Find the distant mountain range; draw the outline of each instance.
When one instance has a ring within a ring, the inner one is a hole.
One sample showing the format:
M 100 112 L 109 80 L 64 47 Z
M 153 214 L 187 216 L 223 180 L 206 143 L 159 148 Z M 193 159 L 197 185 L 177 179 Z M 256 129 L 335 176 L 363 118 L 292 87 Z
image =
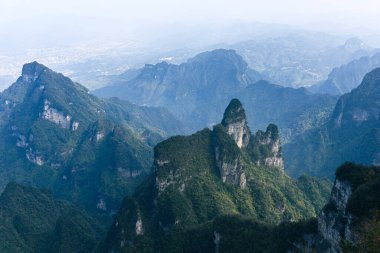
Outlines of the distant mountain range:
M 247 62 L 249 67 L 259 72 L 267 81 L 288 87 L 309 87 L 326 80 L 332 69 L 348 63 L 361 57 L 370 56 L 379 51 L 372 48 L 358 38 L 345 38 L 323 33 L 303 31 L 294 32 L 287 30 L 272 35 L 268 33 L 249 37 L 239 42 L 225 42 L 199 47 L 184 47 L 173 50 L 149 52 L 152 50 L 148 49 L 135 56 L 123 56 L 125 52 L 115 49 L 119 52 L 118 57 L 106 55 L 97 59 L 91 59 L 87 61 L 67 66 L 75 79 L 82 81 L 92 89 L 106 86 L 114 78 L 119 66 L 119 72 L 123 69 L 139 69 L 145 62 L 157 63 L 165 60 L 173 64 L 180 64 L 200 53 L 206 51 L 211 51 L 220 48 L 235 50 Z M 111 65 L 112 69 L 107 70 Z
M 182 125 L 169 112 L 162 108 L 140 107 L 118 99 L 103 100 L 89 94 L 88 90 L 82 86 L 36 62 L 24 65 L 21 77 L 11 86 L 0 94 L 0 179 L 0 188 L 4 187 L 10 180 L 52 189 L 55 195 L 72 201 L 92 212 L 111 213 L 118 208 L 122 198 L 133 191 L 137 184 L 149 174 L 152 158 L 152 147 L 158 142 L 171 135 L 183 132 Z
M 276 123 L 280 128 L 285 141 L 289 141 L 293 136 L 313 127 L 321 125 L 328 118 L 338 98 L 328 95 L 311 94 L 304 89 L 286 88 L 263 81 L 257 82 L 264 77 L 248 67 L 247 63 L 235 51 L 221 49 L 200 54 L 180 65 L 169 64 L 165 62 L 154 65 L 147 65 L 137 73 L 126 74 L 127 78 L 118 77 L 112 85 L 93 91 L 93 94 L 103 97 L 118 97 L 140 105 L 159 106 L 165 107 L 182 121 L 190 131 L 195 131 L 207 126 L 211 126 L 221 120 L 220 116 L 223 112 L 225 104 L 234 97 L 241 99 L 246 105 L 247 117 L 254 130 L 264 128 L 270 123 Z
M 288 35 L 280 40 L 262 38 L 268 45 L 252 42 L 234 44 L 238 51 L 221 49 L 201 53 L 181 64 L 163 62 L 109 77 L 102 76 L 98 81 L 106 82 L 108 86 L 91 92 L 80 84 L 36 62 L 25 64 L 18 80 L 0 94 L 0 192 L 0 252 L 9 253 L 91 252 L 96 253 L 166 252 L 248 252 L 308 252 L 377 252 L 379 245 L 380 191 L 380 107 L 380 55 L 355 37 L 342 45 L 331 46 L 330 37 L 315 41 L 308 37 Z M 307 85 L 317 80 L 320 84 L 312 88 L 283 87 Z M 333 70 L 325 82 L 327 68 L 349 63 Z
M 227 46 L 227 48 L 235 49 L 247 62 L 249 66 L 259 72 L 269 81 L 283 86 L 294 87 L 308 87 L 326 79 L 328 74 L 332 69 L 364 56 L 372 56 L 376 51 L 368 46 L 358 38 L 351 38 L 339 45 L 332 38 L 325 34 L 315 34 L 299 33 L 275 38 L 271 38 L 263 40 L 255 40 L 243 42 Z
M 297 137 L 295 141 L 284 146 L 285 164 L 287 170 L 291 175 L 296 176 L 305 173 L 313 175 L 326 176 L 333 177 L 334 168 L 346 161 L 350 161 L 362 164 L 380 164 L 380 96 L 380 68 L 372 71 L 365 76 L 361 84 L 350 92 L 342 96 L 337 103 L 333 112 L 328 122 L 319 128 L 311 130 Z
M 185 119 L 187 109 L 193 109 L 190 115 L 210 115 L 221 122 L 188 136 L 169 136 L 191 131 L 196 126 L 186 123 L 182 124 L 166 109 L 133 104 L 117 98 L 99 99 L 82 86 L 36 62 L 24 65 L 20 79 L 0 95 L 0 154 L 0 183 L 5 189 L 0 198 L 0 251 L 7 253 L 20 252 L 206 252 L 359 252 L 373 252 L 378 248 L 379 184 L 380 167 L 367 167 L 345 162 L 335 173 L 335 168 L 346 161 L 379 165 L 380 69 L 376 69 L 367 74 L 359 86 L 341 97 L 309 93 L 306 89 L 287 88 L 256 80 L 257 72 L 251 71 L 234 51 L 219 50 L 203 54 L 186 67 L 167 64 L 150 65 L 131 76 L 127 75 L 120 85 L 123 89 L 129 83 L 134 84 L 135 102 L 144 95 L 149 103 L 167 103 L 173 110 L 185 101 L 196 102 L 178 110 Z M 241 99 L 231 99 L 226 109 L 218 116 L 218 107 L 227 97 L 224 92 L 237 94 Z M 295 180 L 286 174 L 297 176 L 303 174 L 336 177 L 333 189 L 330 180 L 303 175 Z M 179 75 L 193 82 L 179 84 L 175 76 Z M 280 122 L 282 127 L 269 123 L 261 130 L 255 129 L 272 120 Z M 114 222 L 105 235 L 105 229 L 111 218 L 110 214 L 114 214 Z M 14 181 L 52 190 L 41 190 L 9 181 Z M 179 93 L 185 99 L 177 104 L 175 97 Z M 288 141 L 285 147 L 281 145 L 281 136 Z M 54 198 L 53 196 L 73 202 L 72 204 Z M 219 102 L 213 110 L 212 101 Z M 290 134 L 281 134 L 289 128 Z M 204 62 L 214 62 L 222 64 L 208 64 Z
M 360 84 L 366 74 L 372 70 L 380 67 L 380 52 L 370 57 L 369 56 L 354 60 L 340 67 L 334 68 L 326 80 L 320 83 L 310 87 L 310 91 L 323 94 L 342 95 L 349 92 Z

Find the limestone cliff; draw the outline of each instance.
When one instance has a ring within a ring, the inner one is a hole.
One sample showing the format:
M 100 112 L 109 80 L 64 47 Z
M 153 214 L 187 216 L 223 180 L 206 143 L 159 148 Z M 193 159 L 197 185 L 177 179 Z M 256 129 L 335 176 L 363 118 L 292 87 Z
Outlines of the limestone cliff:
M 250 138 L 250 130 L 248 126 L 244 108 L 241 103 L 238 99 L 233 99 L 225 110 L 223 119 L 222 124 L 226 129 L 227 133 L 233 138 L 239 148 L 244 148 L 248 145 Z
M 281 145 L 278 127 L 274 124 L 270 124 L 267 128 L 265 132 L 259 130 L 254 136 L 255 140 L 255 144 L 261 147 L 261 154 L 259 159 L 258 157 L 258 163 L 262 163 L 268 166 L 276 167 L 284 169 L 284 162 L 282 156 Z
M 318 227 L 319 235 L 325 240 L 324 245 L 321 246 L 323 252 L 333 252 L 331 253 L 341 252 L 341 241 L 343 240 L 356 241 L 353 237 L 350 229 L 350 225 L 352 222 L 352 215 L 348 212 L 347 208 L 347 204 L 352 192 L 351 184 L 347 181 L 342 181 L 337 179 L 332 190 L 331 197 L 329 202 L 323 210 L 319 216 L 318 221 Z
M 239 149 L 245 148 L 248 146 L 250 138 L 250 130 L 248 126 L 244 109 L 241 103 L 238 99 L 233 99 L 225 110 L 223 119 L 221 125 L 214 127 L 214 148 L 216 164 L 219 170 L 221 180 L 225 183 L 236 185 L 243 189 L 246 185 L 246 176 L 243 167 L 243 160 Z
M 255 135 L 252 135 L 248 126 L 244 108 L 238 99 L 233 99 L 225 110 L 223 119 L 221 125 L 215 126 L 213 131 L 214 139 L 214 148 L 216 165 L 219 169 L 220 177 L 224 183 L 236 185 L 243 189 L 245 187 L 247 179 L 243 167 L 244 164 L 241 151 L 246 149 L 258 166 L 262 165 L 284 169 L 284 164 L 282 156 L 280 139 L 278 127 L 271 123 L 267 128 L 265 132 L 259 130 Z
M 301 252 L 335 253 L 348 252 L 377 252 L 380 247 L 379 236 L 379 216 L 380 204 L 378 200 L 380 191 L 380 167 L 370 166 L 371 167 L 362 166 L 351 163 L 345 163 L 337 169 L 335 182 L 331 193 L 329 202 L 323 209 L 318 217 L 317 233 L 311 234 L 304 234 L 302 239 L 292 244 L 295 247 L 287 252 L 299 252 L 298 249 L 306 249 Z

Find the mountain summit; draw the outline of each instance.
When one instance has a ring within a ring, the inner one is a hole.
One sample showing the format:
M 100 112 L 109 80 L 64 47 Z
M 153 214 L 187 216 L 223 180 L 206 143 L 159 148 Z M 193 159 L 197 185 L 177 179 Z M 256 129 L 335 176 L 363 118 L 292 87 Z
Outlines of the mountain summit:
M 246 116 L 251 125 L 251 129 L 255 131 L 265 128 L 268 124 L 275 122 L 283 134 L 283 140 L 289 141 L 293 136 L 313 127 L 321 125 L 330 114 L 338 98 L 327 95 L 311 94 L 304 89 L 297 89 L 287 88 L 262 81 L 263 77 L 257 71 L 250 69 L 244 59 L 233 50 L 220 49 L 199 54 L 185 62 L 179 65 L 170 64 L 165 62 L 154 65 L 147 65 L 136 75 L 125 82 L 122 75 L 111 85 L 94 91 L 94 94 L 104 97 L 119 97 L 140 105 L 161 106 L 166 108 L 181 120 L 191 132 L 199 130 L 206 126 L 211 127 L 221 120 L 221 116 L 225 109 L 225 105 L 235 98 L 240 99 L 246 106 Z
M 141 105 L 162 106 L 168 109 L 175 115 L 189 126 L 189 129 L 196 130 L 215 123 L 215 105 L 221 105 L 224 110 L 224 103 L 231 100 L 236 92 L 261 79 L 261 75 L 257 72 L 249 68 L 244 59 L 233 50 L 218 49 L 208 52 L 201 53 L 190 59 L 186 62 L 179 65 L 169 64 L 165 62 L 159 63 L 155 65 L 146 65 L 140 72 L 140 74 L 131 80 L 106 87 L 94 91 L 94 94 L 105 97 L 116 96 Z
M 222 121 L 222 125 L 226 128 L 227 132 L 235 141 L 239 148 L 246 147 L 248 146 L 250 135 L 250 131 L 248 126 L 244 108 L 241 103 L 238 99 L 233 99 L 228 106 L 225 111 L 224 116 Z
M 41 64 L 35 61 L 24 65 L 22 69 L 22 74 L 21 76 L 24 81 L 34 82 L 40 75 L 43 71 L 47 71 L 48 69 L 48 68 Z

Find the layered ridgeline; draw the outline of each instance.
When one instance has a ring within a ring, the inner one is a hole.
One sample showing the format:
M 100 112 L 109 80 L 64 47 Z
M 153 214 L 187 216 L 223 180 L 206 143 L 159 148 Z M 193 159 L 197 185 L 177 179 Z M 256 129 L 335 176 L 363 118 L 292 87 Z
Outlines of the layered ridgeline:
M 350 161 L 362 164 L 372 164 L 376 165 L 380 164 L 380 69 L 376 69 L 366 75 L 360 86 L 340 98 L 328 122 L 322 127 L 308 132 L 300 136 L 294 142 L 284 146 L 284 152 L 287 159 L 285 165 L 289 173 L 293 175 L 297 175 L 304 173 L 313 175 L 333 177 L 335 168 L 346 161 Z
M 233 98 L 236 91 L 244 88 L 250 84 L 261 79 L 261 76 L 256 72 L 248 68 L 248 65 L 232 50 L 217 50 L 210 52 L 202 53 L 180 65 L 169 64 L 165 62 L 159 63 L 155 65 L 146 65 L 134 79 L 124 82 L 122 82 L 94 91 L 94 94 L 106 97 L 119 97 L 140 105 L 162 106 L 168 109 L 187 125 L 193 131 L 200 129 L 208 125 L 212 125 L 216 122 L 220 121 L 220 116 L 224 109 L 225 104 Z
M 329 74 L 328 79 L 314 86 L 310 87 L 310 91 L 323 94 L 326 93 L 336 95 L 341 95 L 349 92 L 360 84 L 366 74 L 376 68 L 380 68 L 380 53 L 377 54 L 360 58 L 341 66 L 341 67 L 333 69 L 333 71 Z
M 87 89 L 66 77 L 51 70 L 35 62 L 24 65 L 21 77 L 11 86 L 0 94 L 0 189 L 10 181 L 23 182 L 52 189 L 55 194 L 78 203 L 91 211 L 111 212 L 117 209 L 123 197 L 133 191 L 134 187 L 150 172 L 153 145 L 170 135 L 181 132 L 181 126 L 171 114 L 163 109 L 136 106 L 118 99 L 101 100 L 90 94 Z
M 327 181 L 318 181 L 309 177 L 303 177 L 298 181 L 291 179 L 284 172 L 278 128 L 274 125 L 269 125 L 266 131 L 259 131 L 255 134 L 251 134 L 243 108 L 239 100 L 233 98 L 225 112 L 222 122 L 211 129 L 205 129 L 190 136 L 176 136 L 160 143 L 155 148 L 154 161 L 155 173 L 138 188 L 132 197 L 125 198 L 100 252 L 207 252 L 218 251 L 218 246 L 227 243 L 221 233 L 230 231 L 238 226 L 241 219 L 249 219 L 246 224 L 256 224 L 255 221 L 259 221 L 263 230 L 283 221 L 295 221 L 315 216 L 327 200 L 331 184 Z M 237 230 L 235 235 L 245 238 L 244 231 Z M 215 231 L 207 230 L 214 226 L 220 228 Z M 206 251 L 199 251 L 205 246 Z M 188 244 L 188 239 L 194 242 Z M 229 250 L 221 252 L 236 252 Z
M 71 204 L 65 202 L 54 200 L 51 193 L 45 190 L 38 190 L 34 188 L 22 186 L 14 183 L 9 183 L 3 192 L 0 197 L 0 251 L 3 253 L 30 253 L 34 252 L 43 253 L 55 252 L 70 253 L 91 253 L 101 236 L 99 228 L 94 222 L 77 208 Z
M 243 56 L 248 63 L 250 67 L 258 71 L 272 82 L 291 87 L 309 87 L 318 82 L 325 80 L 332 69 L 364 56 L 370 56 L 376 51 L 367 45 L 358 38 L 349 38 L 342 44 L 341 40 L 335 37 L 321 33 L 305 32 L 299 32 L 295 33 L 291 33 L 281 37 L 239 42 L 230 46 Z
M 253 123 L 254 130 L 265 128 L 269 123 L 274 122 L 278 125 L 286 141 L 296 134 L 300 133 L 312 127 L 321 125 L 329 116 L 338 98 L 332 96 L 311 94 L 304 89 L 298 89 L 286 88 L 263 81 L 256 82 L 264 77 L 250 69 L 245 61 L 235 51 L 221 49 L 200 54 L 180 65 L 169 64 L 165 62 L 154 65 L 146 65 L 134 78 L 123 81 L 122 77 L 112 85 L 98 90 L 93 91 L 94 94 L 105 97 L 115 96 L 142 105 L 161 106 L 166 108 L 179 118 L 192 132 L 207 126 L 211 126 L 220 121 L 226 104 L 234 97 L 238 98 L 246 105 L 248 120 Z

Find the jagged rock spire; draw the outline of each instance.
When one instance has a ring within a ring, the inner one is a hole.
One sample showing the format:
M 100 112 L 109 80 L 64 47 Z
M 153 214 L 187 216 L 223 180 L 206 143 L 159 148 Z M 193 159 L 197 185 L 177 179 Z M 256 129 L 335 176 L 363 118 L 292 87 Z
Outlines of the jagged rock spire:
M 247 124 L 247 122 L 244 108 L 239 100 L 235 98 L 236 99 L 232 99 L 225 111 L 224 116 L 222 121 L 222 125 L 226 128 L 227 132 L 234 140 L 239 148 L 244 148 L 248 145 L 250 137 L 250 130 Z
M 267 154 L 265 157 L 262 157 L 264 164 L 268 166 L 278 167 L 279 168 L 284 169 L 284 163 L 282 155 L 280 138 L 279 131 L 277 126 L 273 124 L 269 124 L 265 132 L 259 130 L 256 134 L 254 138 L 256 139 L 256 143 L 259 145 L 265 145 L 267 146 L 269 151 L 270 151 L 270 155 Z

